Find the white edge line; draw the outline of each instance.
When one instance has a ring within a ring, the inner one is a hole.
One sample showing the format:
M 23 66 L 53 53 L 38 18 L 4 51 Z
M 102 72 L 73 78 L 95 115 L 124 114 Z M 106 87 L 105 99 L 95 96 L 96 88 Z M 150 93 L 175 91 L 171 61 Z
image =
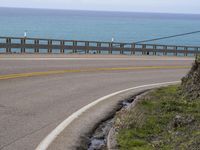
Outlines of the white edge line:
M 136 89 L 147 87 L 151 87 L 165 85 L 171 84 L 180 83 L 180 81 L 173 81 L 171 82 L 167 82 L 159 83 L 144 85 L 139 86 L 130 88 L 116 92 L 100 98 L 93 102 L 87 105 L 75 112 L 60 124 L 41 142 L 36 149 L 37 150 L 46 150 L 50 145 L 64 129 L 68 126 L 77 118 L 87 110 L 94 106 L 100 102 L 101 102 L 111 97 L 121 93 Z

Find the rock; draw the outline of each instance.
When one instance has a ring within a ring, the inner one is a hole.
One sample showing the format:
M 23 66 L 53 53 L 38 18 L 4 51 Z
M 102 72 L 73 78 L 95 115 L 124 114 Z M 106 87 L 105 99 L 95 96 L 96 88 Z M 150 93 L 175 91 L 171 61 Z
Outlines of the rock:
M 189 125 L 195 121 L 194 117 L 192 116 L 184 116 L 176 115 L 173 121 L 173 127 L 175 128 L 182 127 L 188 125 Z
M 183 78 L 182 79 L 181 89 L 182 93 L 187 99 L 192 100 L 200 98 L 200 56 L 198 56 L 195 61 L 191 69 L 187 75 Z

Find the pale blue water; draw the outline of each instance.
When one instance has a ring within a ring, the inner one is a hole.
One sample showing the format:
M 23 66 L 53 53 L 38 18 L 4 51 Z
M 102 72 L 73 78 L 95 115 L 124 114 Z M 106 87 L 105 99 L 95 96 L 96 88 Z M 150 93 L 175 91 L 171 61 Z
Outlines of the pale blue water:
M 133 13 L 111 12 L 103 12 L 81 11 L 53 10 L 27 9 L 0 8 L 0 36 L 23 36 L 24 31 L 27 30 L 28 32 L 28 37 L 56 38 L 63 39 L 90 40 L 111 41 L 111 38 L 114 37 L 115 41 L 122 42 L 129 42 L 138 41 L 151 38 L 176 34 L 198 30 L 200 30 L 200 15 L 172 14 L 164 14 L 142 13 Z M 200 45 L 200 34 L 192 35 L 160 41 L 154 42 L 157 43 L 165 44 L 192 45 Z

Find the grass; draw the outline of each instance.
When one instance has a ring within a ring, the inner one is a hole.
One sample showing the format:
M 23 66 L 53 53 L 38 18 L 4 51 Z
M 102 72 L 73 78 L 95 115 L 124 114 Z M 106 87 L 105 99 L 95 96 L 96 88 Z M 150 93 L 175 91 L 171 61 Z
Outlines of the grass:
M 178 86 L 168 86 L 170 87 L 161 88 L 151 92 L 140 99 L 140 100 L 133 109 L 128 110 L 124 110 L 118 114 L 115 121 L 115 125 L 117 128 L 118 133 L 117 136 L 117 140 L 119 147 L 119 149 L 124 150 L 174 150 L 178 149 L 183 150 L 200 150 L 200 100 L 189 101 L 180 94 Z

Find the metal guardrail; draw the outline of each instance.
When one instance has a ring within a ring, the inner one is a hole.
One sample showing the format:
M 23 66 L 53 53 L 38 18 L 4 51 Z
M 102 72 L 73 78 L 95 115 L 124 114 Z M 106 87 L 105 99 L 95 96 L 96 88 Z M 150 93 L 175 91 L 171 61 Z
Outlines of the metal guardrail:
M 62 53 L 60 54 L 69 53 L 75 53 L 82 52 L 87 54 L 91 53 L 100 54 L 105 50 L 108 54 L 112 54 L 113 52 L 117 52 L 120 54 L 125 54 L 125 52 L 133 55 L 137 53 L 141 53 L 143 55 L 154 55 L 161 54 L 166 55 L 171 54 L 176 56 L 180 55 L 187 56 L 192 55 L 196 55 L 200 53 L 200 47 L 196 46 L 185 46 L 169 45 L 165 45 L 143 44 L 127 43 L 111 42 L 89 41 L 68 40 L 50 39 L 33 38 L 15 37 L 0 37 L 0 53 L 9 54 L 15 53 L 17 52 L 12 49 L 18 50 L 17 53 L 49 53 L 47 54 L 56 53 Z M 41 50 L 46 50 L 46 52 L 45 52 Z

